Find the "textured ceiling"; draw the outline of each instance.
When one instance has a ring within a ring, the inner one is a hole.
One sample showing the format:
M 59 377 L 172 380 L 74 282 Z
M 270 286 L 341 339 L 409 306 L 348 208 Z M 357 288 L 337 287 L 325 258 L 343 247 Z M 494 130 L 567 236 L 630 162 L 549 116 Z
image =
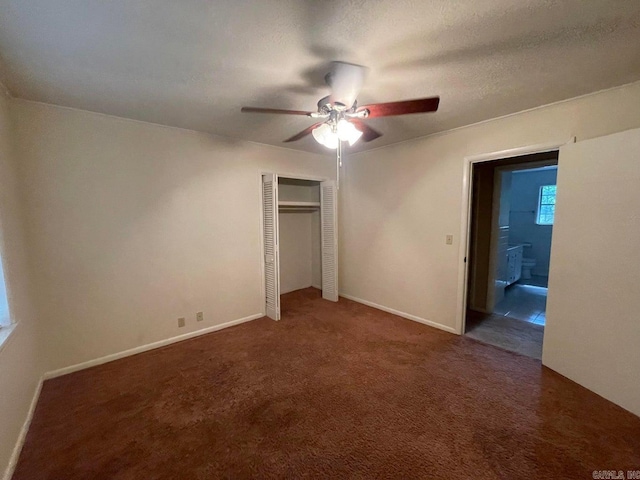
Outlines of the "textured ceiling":
M 358 101 L 362 104 L 441 95 L 440 111 L 430 114 L 368 120 L 384 137 L 358 148 L 372 148 L 500 116 L 640 79 L 640 0 L 433 0 L 351 1 L 235 0 L 112 0 L 108 1 L 46 0 L 0 0 L 0 50 L 4 80 L 14 96 L 281 146 L 281 141 L 312 123 L 308 118 L 239 113 L 242 105 L 313 110 L 318 99 L 328 93 L 322 78 L 331 59 L 366 65 L 371 69 Z M 320 152 L 311 137 L 285 146 Z

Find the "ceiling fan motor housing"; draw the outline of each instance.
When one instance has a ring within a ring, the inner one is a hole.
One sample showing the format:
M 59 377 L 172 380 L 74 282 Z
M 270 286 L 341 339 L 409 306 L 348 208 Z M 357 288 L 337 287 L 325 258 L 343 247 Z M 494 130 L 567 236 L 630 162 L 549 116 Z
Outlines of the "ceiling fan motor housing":
M 342 112 L 344 111 L 351 110 L 355 108 L 355 104 L 350 108 L 344 104 L 339 102 L 333 102 L 330 95 L 325 97 L 324 97 L 318 101 L 318 113 L 324 113 L 328 114 L 330 112 L 334 110 Z

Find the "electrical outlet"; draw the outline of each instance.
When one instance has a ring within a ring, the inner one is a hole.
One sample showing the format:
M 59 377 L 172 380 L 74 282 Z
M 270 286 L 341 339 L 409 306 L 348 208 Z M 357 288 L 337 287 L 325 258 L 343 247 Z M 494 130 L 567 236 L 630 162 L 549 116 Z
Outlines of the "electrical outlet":
M 197 312 L 196 315 L 196 319 L 199 323 L 200 322 L 204 320 L 203 313 L 204 312 Z
M 184 327 L 185 325 L 185 319 L 184 317 L 180 317 L 179 319 L 178 317 L 178 327 Z
M 453 235 L 446 235 L 446 244 L 448 245 L 452 245 L 453 243 Z

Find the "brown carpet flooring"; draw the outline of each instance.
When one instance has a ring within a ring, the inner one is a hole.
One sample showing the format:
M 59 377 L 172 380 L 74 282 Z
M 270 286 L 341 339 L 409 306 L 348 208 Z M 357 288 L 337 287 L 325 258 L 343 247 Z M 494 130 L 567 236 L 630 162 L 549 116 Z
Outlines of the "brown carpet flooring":
M 286 295 L 283 300 L 284 314 L 281 322 L 263 319 L 51 380 L 46 382 L 13 479 L 201 479 L 224 478 L 365 478 L 588 479 L 596 469 L 640 469 L 640 419 L 540 365 L 539 361 L 447 333 L 343 299 L 337 304 L 321 300 L 317 290 L 307 289 Z

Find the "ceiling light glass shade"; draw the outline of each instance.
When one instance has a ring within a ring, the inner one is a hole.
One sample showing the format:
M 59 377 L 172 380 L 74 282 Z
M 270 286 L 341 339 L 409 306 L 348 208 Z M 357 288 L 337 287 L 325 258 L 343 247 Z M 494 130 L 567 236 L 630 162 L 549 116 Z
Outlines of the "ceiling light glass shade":
M 324 145 L 328 148 L 333 149 L 337 149 L 339 141 L 338 136 L 334 133 L 336 132 L 331 132 L 331 134 L 326 137 Z
M 348 142 L 350 146 L 354 145 L 359 139 L 362 135 L 362 132 L 357 129 L 354 124 L 350 122 L 345 119 L 340 119 L 337 124 L 337 135 L 340 140 Z
M 338 135 L 334 132 L 329 124 L 325 123 L 311 131 L 313 136 L 317 142 L 326 147 L 332 149 L 336 149 L 338 146 Z

